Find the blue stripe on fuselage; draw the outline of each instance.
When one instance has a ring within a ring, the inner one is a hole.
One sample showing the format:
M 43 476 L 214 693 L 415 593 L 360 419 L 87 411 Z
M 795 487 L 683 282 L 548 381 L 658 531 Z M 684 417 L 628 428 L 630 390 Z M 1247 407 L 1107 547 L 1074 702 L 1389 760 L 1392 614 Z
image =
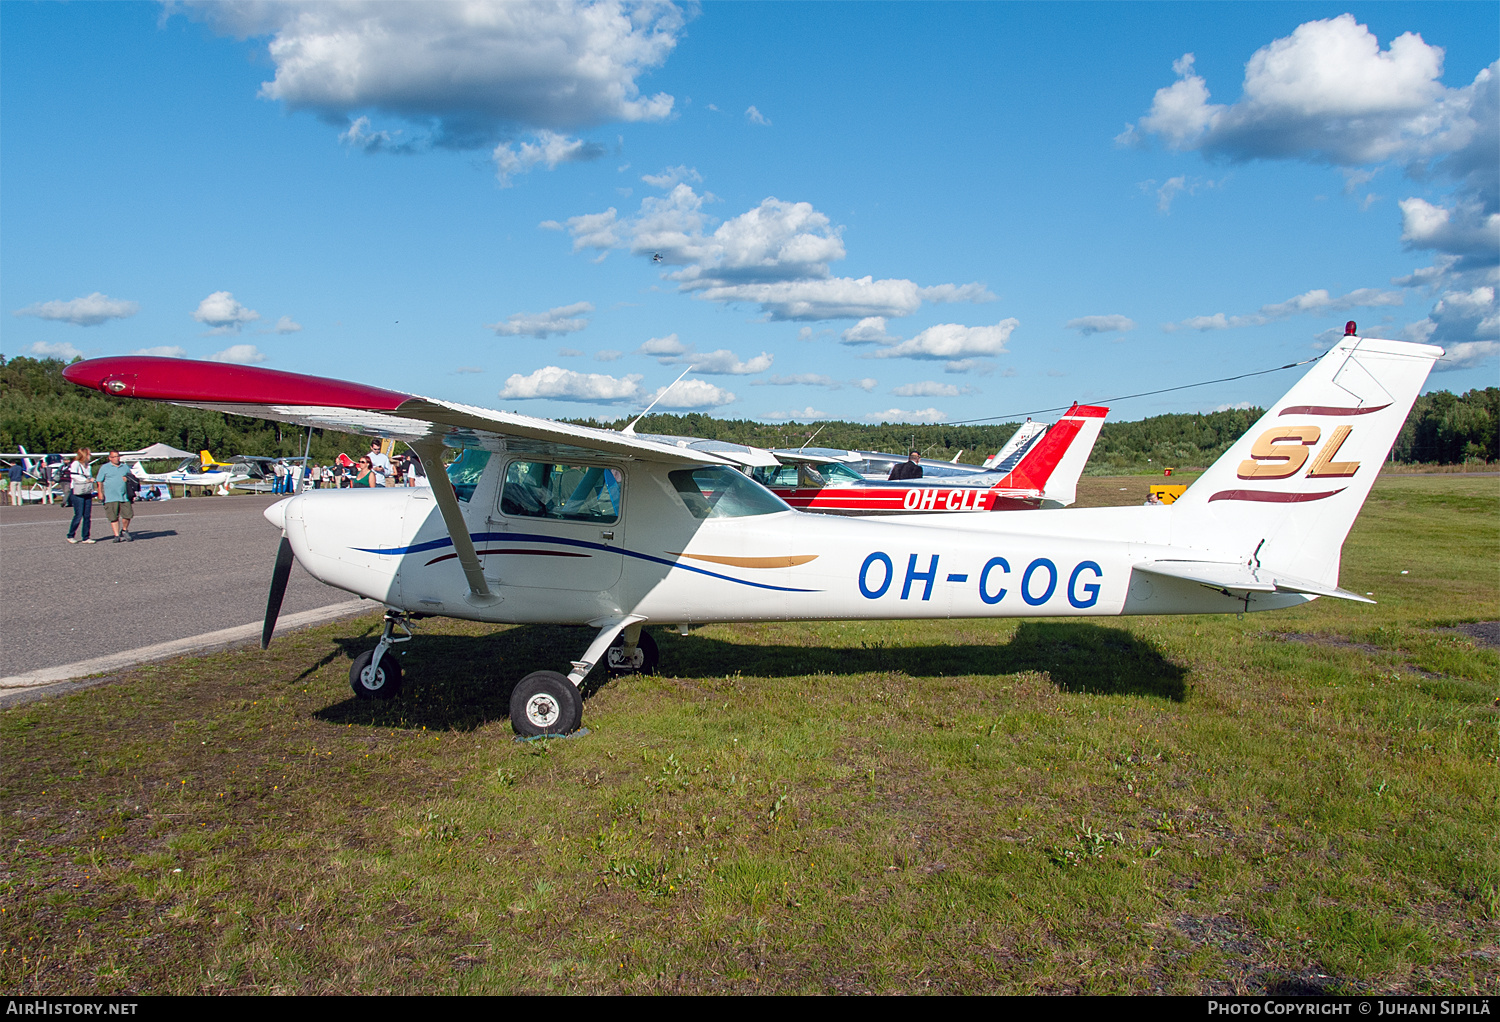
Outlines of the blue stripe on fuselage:
M 503 533 L 486 532 L 470 535 L 475 544 L 495 541 L 550 543 L 619 554 L 748 586 L 776 591 L 791 592 L 819 592 L 819 590 L 777 586 L 745 580 L 659 557 L 595 542 L 533 534 L 507 532 Z M 392 548 L 352 548 L 358 551 L 380 555 L 399 556 L 434 550 L 453 545 L 450 537 L 412 545 Z

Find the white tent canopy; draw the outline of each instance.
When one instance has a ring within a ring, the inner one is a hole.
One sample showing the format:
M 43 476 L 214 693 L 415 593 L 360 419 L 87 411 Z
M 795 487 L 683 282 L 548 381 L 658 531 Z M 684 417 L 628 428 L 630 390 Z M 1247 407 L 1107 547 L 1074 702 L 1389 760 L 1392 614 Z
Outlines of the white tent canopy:
M 158 460 L 180 459 L 198 456 L 192 452 L 184 451 L 163 443 L 156 443 L 146 448 L 138 451 L 121 452 L 121 461 Z

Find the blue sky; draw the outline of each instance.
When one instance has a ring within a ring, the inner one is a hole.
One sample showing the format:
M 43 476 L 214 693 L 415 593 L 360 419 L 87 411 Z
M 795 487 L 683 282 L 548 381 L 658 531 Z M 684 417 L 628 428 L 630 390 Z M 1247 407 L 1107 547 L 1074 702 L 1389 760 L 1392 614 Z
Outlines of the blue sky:
M 6 355 L 159 353 L 247 362 L 542 415 L 616 417 L 639 409 L 690 363 L 697 367 L 659 406 L 736 418 L 952 421 L 1014 413 L 1249 372 L 1315 356 L 1351 317 L 1370 335 L 1429 339 L 1450 349 L 1428 389 L 1495 386 L 1500 358 L 1496 7 L 1492 4 L 818 4 L 592 5 L 6 3 L 0 6 L 0 278 Z M 1273 401 L 1296 375 L 1281 373 L 1116 404 L 1115 419 Z

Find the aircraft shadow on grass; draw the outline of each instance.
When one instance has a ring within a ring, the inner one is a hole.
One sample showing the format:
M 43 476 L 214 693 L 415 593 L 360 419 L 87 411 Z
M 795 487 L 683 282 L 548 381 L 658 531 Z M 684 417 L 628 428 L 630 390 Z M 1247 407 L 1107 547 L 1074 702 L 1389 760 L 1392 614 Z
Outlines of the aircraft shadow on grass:
M 903 674 L 914 677 L 992 676 L 1045 671 L 1059 690 L 1067 693 L 1153 697 L 1179 702 L 1186 698 L 1186 669 L 1167 659 L 1154 645 L 1124 629 L 1085 623 L 1026 622 L 1003 644 L 886 645 L 879 643 L 854 648 L 825 646 L 742 645 L 693 633 L 683 637 L 657 630 L 665 674 L 685 678 L 735 675 L 770 678 L 800 677 L 811 674 Z M 516 626 L 478 637 L 422 635 L 400 659 L 405 679 L 401 698 L 389 701 L 347 699 L 315 713 L 330 722 L 386 727 L 465 731 L 508 717 L 510 695 L 515 683 L 531 671 L 555 669 L 557 650 L 577 647 L 579 630 L 560 626 Z M 329 663 L 345 663 L 374 646 L 374 632 L 338 640 L 338 647 L 296 680 L 301 681 Z M 609 680 L 600 667 L 585 682 L 585 699 Z

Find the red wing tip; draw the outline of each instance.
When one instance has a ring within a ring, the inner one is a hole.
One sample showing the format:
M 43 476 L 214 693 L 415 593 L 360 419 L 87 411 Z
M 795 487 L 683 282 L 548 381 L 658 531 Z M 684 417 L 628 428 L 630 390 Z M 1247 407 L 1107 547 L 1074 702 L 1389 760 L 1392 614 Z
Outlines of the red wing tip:
M 63 377 L 72 383 L 117 396 L 183 402 L 259 405 L 318 406 L 385 411 L 394 411 L 411 396 L 362 384 L 252 366 L 154 356 L 134 355 L 91 359 L 64 367 Z

